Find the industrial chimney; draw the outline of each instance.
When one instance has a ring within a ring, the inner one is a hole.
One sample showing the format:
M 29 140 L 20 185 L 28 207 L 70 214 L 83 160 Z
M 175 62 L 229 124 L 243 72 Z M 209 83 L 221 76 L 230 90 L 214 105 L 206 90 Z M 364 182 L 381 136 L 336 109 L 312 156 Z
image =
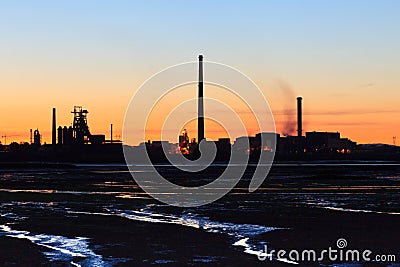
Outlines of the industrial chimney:
M 52 145 L 56 145 L 56 108 L 53 108 L 52 119 Z
M 113 143 L 113 124 L 110 124 L 110 143 Z
M 204 135 L 204 112 L 203 93 L 203 55 L 199 55 L 199 72 L 198 91 L 198 143 L 199 143 L 205 138 Z
M 297 124 L 298 122 L 297 129 L 298 137 L 301 137 L 302 135 L 302 97 L 297 97 Z

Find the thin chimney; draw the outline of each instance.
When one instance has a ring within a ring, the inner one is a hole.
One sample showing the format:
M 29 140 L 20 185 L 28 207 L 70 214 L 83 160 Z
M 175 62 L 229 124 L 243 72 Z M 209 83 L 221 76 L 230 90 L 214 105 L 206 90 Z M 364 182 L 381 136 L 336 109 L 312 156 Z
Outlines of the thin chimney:
M 297 97 L 297 121 L 298 125 L 297 128 L 297 134 L 300 138 L 302 135 L 302 97 Z
M 53 108 L 52 121 L 52 145 L 56 145 L 56 108 Z
M 198 91 L 198 143 L 199 143 L 205 138 L 204 129 L 204 112 L 203 93 L 203 55 L 199 55 L 199 72 Z
M 110 127 L 110 142 L 113 143 L 113 124 L 111 124 Z

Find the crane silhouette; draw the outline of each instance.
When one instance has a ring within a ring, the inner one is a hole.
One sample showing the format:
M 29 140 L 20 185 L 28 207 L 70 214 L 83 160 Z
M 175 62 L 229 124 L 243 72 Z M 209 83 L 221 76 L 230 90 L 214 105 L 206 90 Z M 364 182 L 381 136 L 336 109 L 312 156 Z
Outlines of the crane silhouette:
M 7 145 L 7 137 L 16 137 L 21 135 L 8 135 L 6 134 L 0 137 L 4 138 L 4 145 Z

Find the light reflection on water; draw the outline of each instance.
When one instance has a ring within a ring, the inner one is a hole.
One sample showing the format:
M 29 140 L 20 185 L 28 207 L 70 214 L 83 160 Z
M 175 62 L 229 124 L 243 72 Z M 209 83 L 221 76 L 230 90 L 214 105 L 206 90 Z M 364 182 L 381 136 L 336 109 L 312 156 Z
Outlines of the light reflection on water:
M 29 233 L 28 231 L 21 231 L 15 230 L 6 225 L 0 225 L 0 236 L 3 235 L 19 239 L 25 239 L 35 244 L 49 249 L 43 253 L 49 258 L 51 262 L 56 261 L 60 261 L 72 263 L 76 266 L 81 266 L 82 264 L 85 266 L 110 266 L 104 262 L 102 256 L 95 253 L 89 248 L 88 239 L 84 237 L 79 237 L 69 238 L 62 236 Z M 77 260 L 76 258 L 82 258 Z

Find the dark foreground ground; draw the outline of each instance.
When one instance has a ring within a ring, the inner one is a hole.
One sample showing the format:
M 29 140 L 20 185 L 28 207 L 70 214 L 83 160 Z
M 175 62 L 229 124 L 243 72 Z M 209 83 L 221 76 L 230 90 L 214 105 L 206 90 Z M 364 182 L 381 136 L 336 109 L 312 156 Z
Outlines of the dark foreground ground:
M 318 261 L 298 261 L 299 266 L 400 266 L 400 164 L 388 162 L 355 162 L 343 164 L 332 162 L 316 162 L 312 163 L 278 163 L 272 169 L 268 178 L 256 192 L 247 193 L 252 167 L 248 169 L 244 178 L 232 192 L 214 203 L 195 208 L 185 208 L 171 207 L 152 199 L 138 187 L 123 166 L 101 165 L 56 165 L 50 166 L 22 165 L 3 165 L 0 170 L 0 266 L 156 266 L 292 266 L 275 257 L 261 262 L 256 255 L 267 245 L 269 249 L 300 250 L 313 249 L 319 252 L 330 247 L 338 249 L 336 241 L 342 237 L 348 242 L 344 249 L 372 250 L 371 258 L 378 256 L 392 257 L 384 262 L 375 262 L 322 259 Z M 225 166 L 214 166 L 199 175 L 183 174 L 168 166 L 159 166 L 158 170 L 171 180 L 179 184 L 191 185 L 204 184 L 212 180 L 223 170 Z

